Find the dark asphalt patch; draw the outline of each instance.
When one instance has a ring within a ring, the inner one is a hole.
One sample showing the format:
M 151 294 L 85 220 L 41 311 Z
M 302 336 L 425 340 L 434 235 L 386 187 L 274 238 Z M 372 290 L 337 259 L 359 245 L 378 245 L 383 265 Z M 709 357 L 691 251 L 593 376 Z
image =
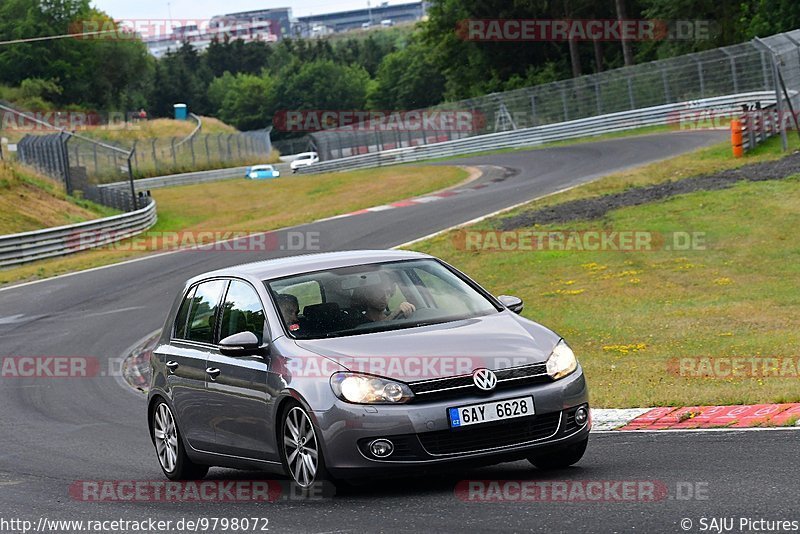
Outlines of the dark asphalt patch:
M 710 191 L 728 188 L 741 181 L 749 181 L 754 182 L 781 179 L 800 173 L 800 153 L 795 153 L 776 161 L 752 164 L 709 175 L 705 175 L 644 187 L 633 188 L 624 192 L 586 199 L 571 201 L 545 208 L 533 210 L 503 219 L 500 226 L 504 230 L 511 230 L 530 226 L 601 218 L 609 211 L 620 208 L 640 205 L 657 201 L 674 196 L 699 191 Z

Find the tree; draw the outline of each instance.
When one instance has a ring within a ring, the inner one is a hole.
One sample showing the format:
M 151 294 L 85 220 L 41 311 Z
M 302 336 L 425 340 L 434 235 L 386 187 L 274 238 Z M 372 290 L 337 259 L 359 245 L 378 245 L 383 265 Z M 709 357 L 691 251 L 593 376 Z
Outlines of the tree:
M 220 118 L 224 121 L 233 125 L 240 130 L 254 130 L 266 127 L 271 114 L 274 97 L 273 93 L 274 81 L 267 75 L 258 76 L 250 74 L 239 73 L 235 76 L 227 72 L 223 77 L 217 78 L 209 85 L 209 98 L 216 109 Z
M 24 79 L 34 78 L 53 81 L 61 88 L 60 92 L 48 96 L 57 105 L 81 104 L 85 106 L 95 106 L 106 110 L 125 107 L 133 100 L 141 101 L 154 63 L 142 42 L 115 33 L 110 35 L 28 42 L 0 47 L 0 82 L 10 85 L 20 85 Z M 87 0 L 3 0 L 0 4 L 0 41 L 62 35 L 67 31 L 77 33 L 100 26 L 113 29 L 114 23 L 105 13 L 92 9 Z
M 398 110 L 419 109 L 437 104 L 442 101 L 445 85 L 445 76 L 439 72 L 431 58 L 420 43 L 415 43 L 405 48 L 387 55 L 380 64 L 374 83 L 370 88 L 368 103 L 369 109 Z

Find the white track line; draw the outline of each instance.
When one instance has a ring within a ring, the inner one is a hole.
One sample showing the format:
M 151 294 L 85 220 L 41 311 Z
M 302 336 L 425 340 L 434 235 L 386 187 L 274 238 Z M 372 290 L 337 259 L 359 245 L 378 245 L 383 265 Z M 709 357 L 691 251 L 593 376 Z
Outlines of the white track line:
M 536 197 L 524 201 L 496 211 L 446 228 L 430 234 L 392 247 L 393 250 L 408 246 L 415 243 L 427 240 L 450 231 L 475 224 L 484 220 L 515 209 L 532 202 L 565 192 L 586 184 L 578 184 Z
M 350 216 L 355 212 L 351 212 L 295 225 L 251 234 L 244 237 L 235 237 L 230 239 L 162 252 L 155 253 L 132 259 L 91 268 L 62 274 L 46 278 L 19 283 L 12 283 L 4 287 L 0 287 L 0 292 L 79 275 L 153 259 L 173 254 L 250 238 L 268 234 L 283 232 L 297 228 Z M 471 183 L 483 176 L 478 167 L 474 166 L 453 165 L 471 172 L 469 177 L 456 185 L 429 194 L 428 196 L 450 191 L 455 187 L 462 187 L 466 184 Z M 393 206 L 382 205 L 355 211 L 380 211 L 386 209 L 393 209 Z M 482 167 L 493 167 L 491 164 Z

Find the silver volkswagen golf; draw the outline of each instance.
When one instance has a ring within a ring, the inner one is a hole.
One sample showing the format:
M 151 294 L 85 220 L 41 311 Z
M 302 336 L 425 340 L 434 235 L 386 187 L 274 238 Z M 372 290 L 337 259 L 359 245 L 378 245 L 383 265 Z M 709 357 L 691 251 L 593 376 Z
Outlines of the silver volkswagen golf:
M 151 361 L 152 373 L 148 410 L 150 432 L 162 470 L 172 480 L 203 478 L 211 465 L 283 472 L 304 488 L 322 480 L 334 481 L 447 466 L 488 464 L 524 459 L 545 470 L 576 464 L 585 452 L 591 423 L 586 382 L 580 366 L 568 344 L 549 329 L 519 316 L 524 303 L 512 296 L 493 296 L 457 269 L 429 255 L 401 251 L 356 251 L 308 255 L 265 261 L 208 273 L 189 280 L 176 298 Z

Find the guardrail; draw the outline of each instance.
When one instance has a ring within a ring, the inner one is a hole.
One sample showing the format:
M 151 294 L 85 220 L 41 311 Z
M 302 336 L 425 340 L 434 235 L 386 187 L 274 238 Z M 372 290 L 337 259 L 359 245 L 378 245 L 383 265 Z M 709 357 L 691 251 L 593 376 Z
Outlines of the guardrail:
M 189 116 L 194 119 L 197 123 L 196 127 L 193 130 L 187 137 L 175 144 L 175 148 L 179 147 L 188 141 L 190 141 L 199 133 L 202 128 L 202 119 L 194 113 L 189 113 Z
M 202 171 L 155 177 L 138 179 L 134 180 L 134 187 L 137 192 L 166 187 L 195 184 L 225 180 L 237 178 L 244 178 L 247 166 L 243 166 L 216 170 Z M 103 189 L 122 189 L 130 187 L 129 182 L 125 181 L 99 185 L 98 188 Z M 275 164 L 274 167 L 281 172 L 282 176 L 286 176 L 291 172 L 289 164 Z
M 157 222 L 156 204 L 154 200 L 148 197 L 141 197 L 149 200 L 147 206 L 135 211 L 92 221 L 22 233 L 0 236 L 0 267 L 7 267 L 47 258 L 65 255 L 105 245 L 137 235 L 152 227 Z
M 734 150 L 734 156 L 741 157 L 745 151 L 751 150 L 759 144 L 769 138 L 780 134 L 780 115 L 775 104 L 759 109 L 750 109 L 743 111 L 737 119 L 731 122 L 732 139 Z
M 321 162 L 298 170 L 301 174 L 308 174 L 378 167 L 467 154 L 490 150 L 535 146 L 551 142 L 629 130 L 643 127 L 679 123 L 683 115 L 708 110 L 722 110 L 727 112 L 755 102 L 771 104 L 775 101 L 775 91 L 756 91 L 656 106 L 529 128 L 489 134 L 431 144 L 406 147 Z

